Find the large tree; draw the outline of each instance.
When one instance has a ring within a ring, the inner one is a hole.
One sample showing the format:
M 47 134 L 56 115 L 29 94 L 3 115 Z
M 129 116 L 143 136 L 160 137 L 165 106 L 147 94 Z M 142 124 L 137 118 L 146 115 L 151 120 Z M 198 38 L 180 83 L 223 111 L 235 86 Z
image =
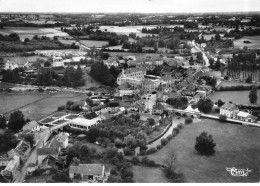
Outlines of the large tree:
M 214 147 L 215 149 L 216 144 L 213 139 L 212 137 L 213 136 L 206 133 L 207 132 L 203 132 L 199 135 L 201 136 L 196 137 L 196 141 L 195 148 L 200 154 L 205 155 L 211 155 L 215 153 Z
M 26 124 L 23 113 L 19 110 L 16 111 L 12 112 L 14 113 L 11 113 L 8 124 L 9 129 L 16 130 L 14 131 L 21 130 L 24 125 Z
M 250 92 L 249 97 L 249 99 L 252 104 L 256 104 L 257 102 L 258 97 L 257 94 L 257 88 L 254 86 Z
M 207 98 L 208 99 L 200 99 L 197 104 L 199 111 L 203 112 L 204 113 L 210 113 L 212 109 L 214 104 L 211 100 Z

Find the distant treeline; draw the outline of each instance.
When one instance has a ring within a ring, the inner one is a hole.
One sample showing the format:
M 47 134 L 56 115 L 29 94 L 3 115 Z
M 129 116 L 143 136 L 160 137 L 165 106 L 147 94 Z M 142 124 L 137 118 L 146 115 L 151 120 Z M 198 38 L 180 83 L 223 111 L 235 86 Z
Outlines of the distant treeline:
M 0 51 L 5 52 L 13 53 L 20 52 L 25 52 L 39 50 L 58 49 L 76 49 L 80 48 L 74 44 L 76 43 L 74 43 L 70 45 L 66 45 L 62 43 L 55 37 L 51 39 L 45 36 L 39 37 L 37 35 L 32 38 L 31 40 L 27 38 L 23 41 L 20 40 L 20 38 L 17 33 L 12 33 L 9 35 L 5 36 L 1 34 L 0 35 Z
M 232 91 L 247 90 L 252 90 L 253 87 L 257 87 L 255 88 L 260 89 L 260 85 L 256 86 L 255 85 L 249 86 L 237 85 L 239 86 L 234 86 L 224 87 L 220 87 L 218 91 Z

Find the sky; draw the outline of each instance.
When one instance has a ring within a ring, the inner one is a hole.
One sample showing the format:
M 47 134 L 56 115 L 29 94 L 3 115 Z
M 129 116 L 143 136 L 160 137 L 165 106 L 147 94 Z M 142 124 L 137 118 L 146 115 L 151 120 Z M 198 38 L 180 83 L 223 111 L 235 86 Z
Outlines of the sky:
M 85 13 L 108 13 L 119 12 L 126 13 L 130 12 L 147 13 L 192 13 L 215 12 L 238 12 L 245 11 L 243 12 L 254 11 L 260 11 L 260 0 L 0 0 L 0 12 L 65 12 L 78 13 L 76 12 Z

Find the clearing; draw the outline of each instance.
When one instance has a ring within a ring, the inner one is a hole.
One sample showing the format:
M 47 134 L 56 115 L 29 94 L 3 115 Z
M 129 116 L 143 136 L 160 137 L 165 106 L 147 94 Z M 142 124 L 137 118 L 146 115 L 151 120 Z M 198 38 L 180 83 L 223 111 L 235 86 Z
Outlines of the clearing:
M 158 163 L 162 164 L 167 155 L 166 154 L 170 149 L 174 149 L 177 155 L 176 168 L 183 173 L 187 182 L 237 182 L 259 182 L 259 157 L 260 135 L 260 128 L 248 127 L 245 126 L 227 123 L 220 123 L 219 121 L 207 119 L 202 119 L 201 121 L 185 126 L 176 137 L 172 139 L 169 143 L 156 153 L 146 156 Z M 216 151 L 215 155 L 208 157 L 199 155 L 194 148 L 196 137 L 200 135 L 204 131 L 205 131 L 212 135 L 217 145 L 215 149 Z M 229 172 L 226 171 L 226 168 L 231 168 L 235 167 L 239 169 L 249 169 L 254 171 L 249 173 L 248 177 L 232 177 Z

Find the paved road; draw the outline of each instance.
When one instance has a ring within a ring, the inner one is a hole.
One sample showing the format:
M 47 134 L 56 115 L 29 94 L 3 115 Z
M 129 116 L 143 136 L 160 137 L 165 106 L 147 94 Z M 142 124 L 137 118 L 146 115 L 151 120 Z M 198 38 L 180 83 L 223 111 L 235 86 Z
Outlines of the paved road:
M 206 67 L 210 66 L 208 57 L 207 57 L 205 53 L 201 48 L 196 45 L 195 40 L 194 41 L 193 39 L 192 44 L 195 48 L 201 52 L 202 52 L 203 58 L 205 62 L 205 66 L 208 66 Z
M 30 163 L 35 163 L 37 158 L 37 149 L 43 147 L 43 142 L 41 139 L 37 144 L 33 151 L 31 153 L 29 157 L 23 166 L 23 167 L 19 173 L 18 174 L 14 181 L 14 183 L 22 183 L 25 178 L 27 172 L 27 168 Z

